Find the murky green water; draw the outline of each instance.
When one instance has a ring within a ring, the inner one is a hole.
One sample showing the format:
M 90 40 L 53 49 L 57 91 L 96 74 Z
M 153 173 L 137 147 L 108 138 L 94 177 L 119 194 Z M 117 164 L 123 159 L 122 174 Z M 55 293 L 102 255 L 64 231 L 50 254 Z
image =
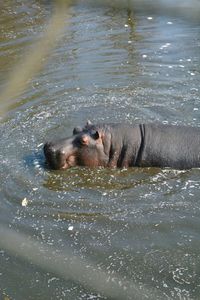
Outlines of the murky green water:
M 183 171 L 167 169 L 91 170 L 77 167 L 64 172 L 45 169 L 42 143 L 53 136 L 70 136 L 75 125 L 83 125 L 87 119 L 97 122 L 146 122 L 159 121 L 164 123 L 200 125 L 200 23 L 162 13 L 154 15 L 146 9 L 134 14 L 124 9 L 104 7 L 97 8 L 77 3 L 66 12 L 68 21 L 61 37 L 49 56 L 45 58 L 46 65 L 31 81 L 24 93 L 16 98 L 12 107 L 2 114 L 0 126 L 1 137 L 0 146 L 0 226 L 0 299 L 44 299 L 200 299 L 200 173 L 198 169 Z M 52 13 L 52 4 L 47 1 L 3 1 L 0 12 L 0 90 L 5 88 L 14 65 L 23 58 L 24 53 L 43 31 Z M 108 277 L 103 285 L 101 280 L 96 280 L 96 286 L 91 283 L 91 274 L 81 267 L 82 262 L 96 272 L 104 272 Z M 80 270 L 66 267 L 71 255 L 75 255 L 80 262 Z M 116 292 L 106 290 L 116 279 Z

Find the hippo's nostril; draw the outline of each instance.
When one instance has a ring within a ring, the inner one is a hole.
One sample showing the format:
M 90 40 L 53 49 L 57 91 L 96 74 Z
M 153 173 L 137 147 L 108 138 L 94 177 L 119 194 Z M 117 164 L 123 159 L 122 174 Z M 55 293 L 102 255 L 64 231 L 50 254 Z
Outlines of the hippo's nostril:
M 56 153 L 56 149 L 54 147 L 50 147 L 49 150 L 52 154 L 55 154 Z
M 61 150 L 60 153 L 61 156 L 65 156 L 66 154 L 67 153 L 63 150 Z
M 48 154 L 55 154 L 56 153 L 56 149 L 55 148 L 52 144 L 47 142 L 44 146 L 44 151 L 45 155 Z

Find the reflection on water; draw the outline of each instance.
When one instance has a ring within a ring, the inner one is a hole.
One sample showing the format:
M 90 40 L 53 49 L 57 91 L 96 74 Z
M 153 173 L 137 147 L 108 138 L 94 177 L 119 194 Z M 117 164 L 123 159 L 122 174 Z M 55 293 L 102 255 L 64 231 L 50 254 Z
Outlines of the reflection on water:
M 0 129 L 2 138 L 0 144 L 0 158 L 1 162 L 0 177 L 1 184 L 0 191 L 1 206 L 0 217 L 1 228 L 0 237 L 0 298 L 5 299 L 190 299 L 198 299 L 200 290 L 199 248 L 200 190 L 199 170 L 178 171 L 169 169 L 138 168 L 117 170 L 76 168 L 63 172 L 47 170 L 42 151 L 43 142 L 53 137 L 70 136 L 75 126 L 84 124 L 87 119 L 97 122 L 146 122 L 159 121 L 165 123 L 199 125 L 200 98 L 199 94 L 200 66 L 200 45 L 199 24 L 196 17 L 192 18 L 182 10 L 175 11 L 179 2 L 174 3 L 174 14 L 170 8 L 166 12 L 152 9 L 143 2 L 143 10 L 139 2 L 129 1 L 129 9 L 105 6 L 97 7 L 76 3 L 67 11 L 63 33 L 58 37 L 40 71 L 27 77 L 28 82 L 22 95 L 14 98 L 14 105 L 1 120 Z M 24 53 L 45 29 L 54 9 L 54 3 L 38 1 L 18 1 L 12 6 L 10 1 L 4 1 L 0 14 L 1 29 L 0 40 L 0 89 L 4 92 L 15 64 L 21 63 Z M 77 257 L 77 264 L 70 265 L 70 256 Z M 160 8 L 168 6 L 168 1 L 160 4 Z M 2 111 L 7 101 L 0 104 Z M 200 8 L 196 2 L 196 12 Z
M 96 170 L 84 168 L 74 168 L 69 170 L 66 172 L 61 173 L 59 172 L 54 172 L 54 174 L 50 174 L 44 186 L 49 189 L 58 190 L 72 190 L 81 187 L 90 189 L 111 190 L 129 189 L 130 188 L 141 184 L 147 180 L 149 181 L 149 175 L 156 173 L 157 169 L 142 169 L 134 168 L 136 169 L 114 170 L 109 170 L 101 168 Z M 144 176 L 147 175 L 148 177 Z

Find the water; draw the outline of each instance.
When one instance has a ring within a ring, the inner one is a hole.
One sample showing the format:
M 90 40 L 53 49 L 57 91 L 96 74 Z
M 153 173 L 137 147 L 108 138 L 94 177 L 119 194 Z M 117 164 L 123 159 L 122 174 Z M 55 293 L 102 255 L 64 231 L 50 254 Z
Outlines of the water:
M 12 106 L 7 107 L 7 112 L 2 110 L 0 128 L 1 133 L 0 150 L 0 197 L 1 201 L 0 220 L 0 295 L 1 299 L 186 299 L 200 299 L 200 238 L 199 234 L 200 218 L 200 173 L 198 169 L 183 171 L 156 168 L 115 170 L 76 168 L 64 172 L 50 171 L 45 167 L 42 146 L 45 141 L 53 137 L 69 136 L 75 126 L 82 125 L 89 119 L 94 122 L 148 122 L 159 121 L 164 123 L 200 126 L 200 26 L 196 19 L 181 17 L 168 12 L 154 13 L 146 7 L 135 14 L 129 10 L 117 7 L 97 7 L 75 3 L 66 13 L 66 23 L 60 39 L 45 59 L 46 65 L 31 79 L 24 92 L 15 98 Z M 52 3 L 37 1 L 16 1 L 14 6 L 10 1 L 4 1 L 0 14 L 1 29 L 0 42 L 0 88 L 4 90 L 14 67 L 23 57 L 24 53 L 43 31 L 52 13 Z

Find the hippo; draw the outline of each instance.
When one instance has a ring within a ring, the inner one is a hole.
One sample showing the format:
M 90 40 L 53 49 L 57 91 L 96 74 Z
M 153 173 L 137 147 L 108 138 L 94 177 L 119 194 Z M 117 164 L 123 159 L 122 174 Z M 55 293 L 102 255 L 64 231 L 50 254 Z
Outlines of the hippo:
M 74 128 L 73 133 L 71 137 L 48 142 L 44 145 L 44 152 L 47 163 L 51 169 L 64 170 L 74 166 L 122 168 L 135 167 L 157 167 L 162 168 L 169 167 L 175 169 L 187 169 L 200 167 L 200 127 L 179 126 L 173 125 L 167 125 L 156 123 L 130 125 L 126 124 L 92 124 L 89 120 L 83 128 L 79 127 Z

